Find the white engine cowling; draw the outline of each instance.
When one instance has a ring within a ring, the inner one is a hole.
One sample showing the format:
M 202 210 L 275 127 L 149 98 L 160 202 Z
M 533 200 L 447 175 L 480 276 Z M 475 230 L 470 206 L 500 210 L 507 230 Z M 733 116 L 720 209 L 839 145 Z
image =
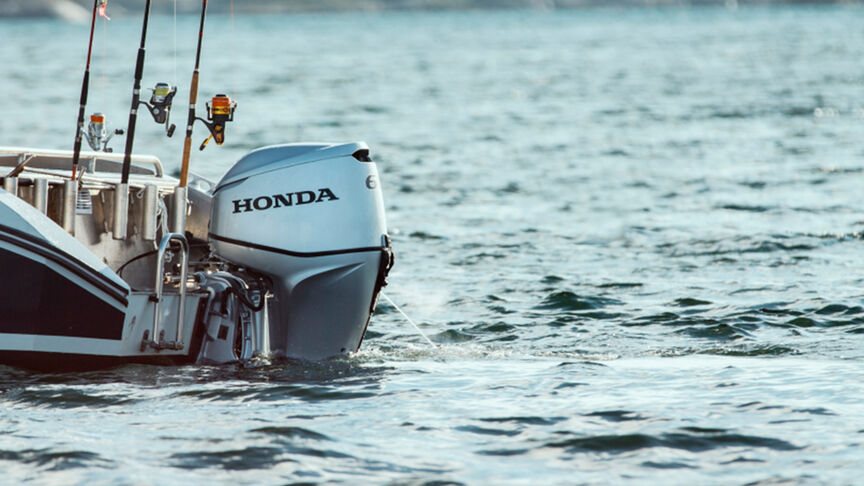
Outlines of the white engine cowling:
M 220 258 L 267 275 L 272 279 L 275 294 L 269 308 L 270 340 L 273 351 L 291 358 L 320 359 L 355 351 L 360 345 L 380 288 L 392 262 L 386 230 L 383 201 L 376 165 L 368 158 L 369 148 L 363 143 L 338 144 L 291 144 L 267 147 L 251 152 L 235 164 L 218 184 L 214 192 L 209 232 L 210 244 Z

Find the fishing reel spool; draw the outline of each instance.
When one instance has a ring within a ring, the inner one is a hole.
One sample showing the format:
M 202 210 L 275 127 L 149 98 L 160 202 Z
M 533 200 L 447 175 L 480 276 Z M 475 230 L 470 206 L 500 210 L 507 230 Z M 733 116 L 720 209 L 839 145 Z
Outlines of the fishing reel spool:
M 216 94 L 206 105 L 208 113 L 207 117 L 209 122 L 200 118 L 196 118 L 206 125 L 211 134 L 200 146 L 198 150 L 203 150 L 212 138 L 218 146 L 224 144 L 225 128 L 225 123 L 232 122 L 237 103 L 224 94 Z
M 176 128 L 174 124 L 169 124 L 170 112 L 174 97 L 177 91 L 177 87 L 170 87 L 168 83 L 158 82 L 152 90 L 153 92 L 149 102 L 142 101 L 138 102 L 146 107 L 157 124 L 165 125 L 166 129 L 166 133 L 169 138 L 172 136 Z
M 111 134 L 107 134 L 105 119 L 105 115 L 100 112 L 96 112 L 91 115 L 87 130 L 81 129 L 89 145 L 94 151 L 103 151 L 107 153 L 113 152 L 113 149 L 106 146 L 114 135 L 124 135 L 123 129 L 115 129 Z

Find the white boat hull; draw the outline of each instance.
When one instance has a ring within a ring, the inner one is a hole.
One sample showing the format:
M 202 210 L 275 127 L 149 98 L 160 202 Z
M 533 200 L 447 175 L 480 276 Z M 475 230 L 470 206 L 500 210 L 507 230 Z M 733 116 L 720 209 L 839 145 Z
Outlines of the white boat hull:
M 130 180 L 132 202 L 124 218 L 115 218 L 114 193 L 118 188 L 117 168 L 110 154 L 85 154 L 91 162 L 79 188 L 90 196 L 89 208 L 78 208 L 71 235 L 60 226 L 60 215 L 72 212 L 58 206 L 63 199 L 63 166 L 70 156 L 67 152 L 0 148 L 0 171 L 6 154 L 32 163 L 15 181 L 15 195 L 0 189 L 0 352 L 0 364 L 50 370 L 87 369 L 130 363 L 221 363 L 273 357 L 318 360 L 355 352 L 362 342 L 376 300 L 393 260 L 386 235 L 380 188 L 367 182 L 378 173 L 366 156 L 368 149 L 363 144 L 319 145 L 272 147 L 260 152 L 254 152 L 227 175 L 221 185 L 191 184 L 188 197 L 193 206 L 182 232 L 169 232 L 167 219 L 173 210 L 171 196 L 176 181 L 163 175 L 157 160 L 143 159 L 140 170 Z M 265 224 L 255 222 L 256 214 L 233 215 L 237 188 L 261 186 L 250 182 L 264 172 L 269 182 L 338 188 L 332 204 L 310 212 L 301 207 L 267 214 Z M 44 204 L 34 204 L 33 179 L 48 179 Z M 126 235 L 117 240 L 113 221 L 126 221 Z M 341 222 L 358 219 L 370 222 L 340 231 Z M 158 194 L 157 204 L 141 202 L 146 191 Z M 140 230 L 155 225 L 154 237 Z M 315 174 L 315 180 L 304 181 L 302 173 Z

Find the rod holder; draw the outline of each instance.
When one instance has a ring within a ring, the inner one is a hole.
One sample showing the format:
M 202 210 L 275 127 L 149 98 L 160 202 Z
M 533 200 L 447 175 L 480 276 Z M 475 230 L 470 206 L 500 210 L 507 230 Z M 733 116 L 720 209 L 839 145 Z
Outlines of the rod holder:
M 158 187 L 153 184 L 147 184 L 144 189 L 142 219 L 141 229 L 142 239 L 149 241 L 155 241 L 157 229 L 157 214 L 158 192 Z
M 73 180 L 64 181 L 64 186 L 62 212 L 62 224 L 65 231 L 72 235 L 75 235 L 75 219 L 77 199 L 77 181 Z
M 115 186 L 113 214 L 113 238 L 119 240 L 125 240 L 127 235 L 128 217 L 128 193 L 128 183 L 120 183 Z
M 3 187 L 6 191 L 15 196 L 17 196 L 18 182 L 18 177 L 13 177 L 8 176 L 4 178 Z
M 170 231 L 183 235 L 185 234 L 187 203 L 187 187 L 183 186 L 176 186 L 173 195 L 171 215 L 170 226 Z
M 46 179 L 35 179 L 34 183 L 33 202 L 33 206 L 39 211 L 44 214 L 47 214 L 49 181 Z

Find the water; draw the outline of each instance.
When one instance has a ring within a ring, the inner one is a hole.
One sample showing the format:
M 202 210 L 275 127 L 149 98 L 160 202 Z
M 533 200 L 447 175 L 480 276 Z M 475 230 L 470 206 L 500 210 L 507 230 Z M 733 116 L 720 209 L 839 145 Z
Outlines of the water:
M 238 18 L 210 17 L 202 67 L 201 99 L 225 90 L 240 102 L 224 146 L 193 153 L 193 170 L 216 180 L 241 154 L 260 145 L 299 140 L 367 140 L 380 166 L 397 261 L 386 291 L 437 345 L 432 347 L 382 299 L 361 352 L 347 360 L 317 364 L 277 363 L 262 367 L 133 367 L 64 376 L 0 369 L 0 465 L 6 482 L 49 484 L 228 484 L 364 483 L 381 484 L 857 484 L 864 440 L 864 296 L 862 276 L 862 71 L 864 10 L 848 7 L 772 8 L 312 15 Z M 47 21 L 0 21 L 3 105 L 0 128 L 3 144 L 71 148 L 87 27 Z M 139 30 L 137 20 L 117 17 L 109 26 L 109 41 L 96 40 L 91 107 L 123 127 Z M 182 120 L 194 49 L 196 18 L 179 18 L 176 76 L 172 18 L 153 19 L 144 86 L 175 78 L 181 87 L 174 119 Z M 182 143 L 140 118 L 136 148 L 158 155 L 170 170 L 176 170 Z

